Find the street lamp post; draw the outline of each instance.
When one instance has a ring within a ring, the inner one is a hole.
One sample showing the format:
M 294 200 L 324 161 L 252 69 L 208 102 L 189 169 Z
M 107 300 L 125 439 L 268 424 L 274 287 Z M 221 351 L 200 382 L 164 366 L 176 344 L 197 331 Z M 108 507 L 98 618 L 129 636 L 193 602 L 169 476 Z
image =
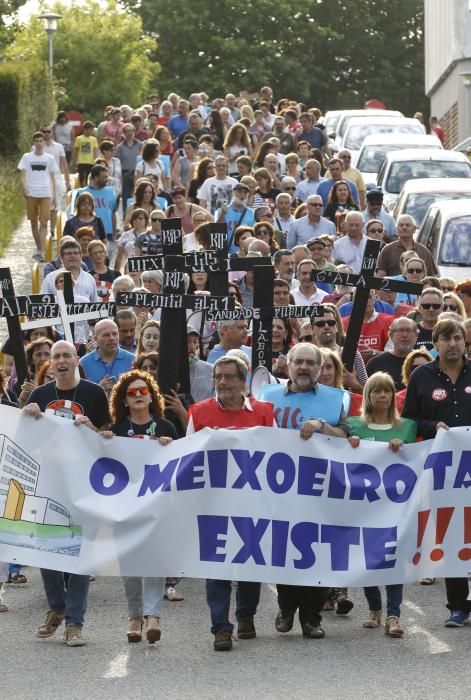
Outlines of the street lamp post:
M 56 13 L 51 12 L 47 12 L 39 15 L 39 19 L 45 20 L 45 27 L 49 37 L 49 71 L 51 79 L 53 78 L 53 36 L 57 28 L 57 21 L 63 17 L 61 15 Z

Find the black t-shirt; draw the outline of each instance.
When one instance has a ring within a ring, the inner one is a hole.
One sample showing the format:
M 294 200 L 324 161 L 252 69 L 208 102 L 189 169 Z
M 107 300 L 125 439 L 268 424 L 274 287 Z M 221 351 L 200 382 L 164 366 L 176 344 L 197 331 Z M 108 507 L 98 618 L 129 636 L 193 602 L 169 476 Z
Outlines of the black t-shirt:
M 80 220 L 76 215 L 67 220 L 64 226 L 63 235 L 69 235 L 75 238 L 76 231 L 83 226 L 92 226 L 94 230 L 95 238 L 103 241 L 106 240 L 106 234 L 103 222 L 97 215 L 91 223 L 86 223 Z
M 108 302 L 111 294 L 112 284 L 116 278 L 120 276 L 120 272 L 109 267 L 105 273 L 96 273 L 93 268 L 89 271 L 94 278 L 96 282 L 97 286 L 97 293 L 101 301 Z
M 419 331 L 416 344 L 415 345 L 415 349 L 420 348 L 424 348 L 428 351 L 433 350 L 434 346 L 432 340 L 432 330 L 425 329 L 419 322 L 418 327 L 418 331 Z
M 134 423 L 128 418 L 113 424 L 110 429 L 115 435 L 123 437 L 143 438 L 145 436 L 158 438 L 159 437 L 169 437 L 177 440 L 177 434 L 173 425 L 166 419 L 152 417 L 150 421 L 142 425 Z
M 107 397 L 102 387 L 88 380 L 81 379 L 79 383 L 75 388 L 68 390 L 58 389 L 55 380 L 34 389 L 26 404 L 34 403 L 38 404 L 42 412 L 51 411 L 56 415 L 74 420 L 77 415 L 86 415 L 97 429 L 109 424 L 110 420 Z
M 369 377 L 377 371 L 387 372 L 392 378 L 395 384 L 396 392 L 404 388 L 401 378 L 402 367 L 405 359 L 405 357 L 398 357 L 387 351 L 385 351 L 374 357 L 368 362 L 366 368 Z

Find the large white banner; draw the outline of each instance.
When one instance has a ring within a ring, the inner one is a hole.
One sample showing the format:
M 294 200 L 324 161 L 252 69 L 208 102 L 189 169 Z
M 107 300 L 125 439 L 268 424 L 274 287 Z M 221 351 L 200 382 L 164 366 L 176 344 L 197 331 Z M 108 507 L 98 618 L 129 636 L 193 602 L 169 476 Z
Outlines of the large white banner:
M 296 431 L 259 428 L 238 431 L 206 430 L 162 448 L 156 441 L 122 438 L 106 439 L 66 419 L 47 415 L 37 421 L 12 408 L 0 407 L 0 560 L 78 573 L 101 575 L 179 576 L 336 586 L 410 582 L 425 576 L 466 576 L 471 574 L 471 457 L 469 428 L 441 430 L 435 440 L 404 446 L 395 456 L 385 444 L 364 441 L 356 451 L 344 440 L 317 435 L 305 443 Z

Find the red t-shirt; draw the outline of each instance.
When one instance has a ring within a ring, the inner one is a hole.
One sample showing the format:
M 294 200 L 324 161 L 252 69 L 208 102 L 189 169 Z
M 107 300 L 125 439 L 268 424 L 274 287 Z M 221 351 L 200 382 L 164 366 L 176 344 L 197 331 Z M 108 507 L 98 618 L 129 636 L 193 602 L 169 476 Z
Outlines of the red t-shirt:
M 379 351 L 383 350 L 389 338 L 389 328 L 394 319 L 393 315 L 382 313 L 378 313 L 375 319 L 371 322 L 362 324 L 361 332 L 358 345 L 358 351 L 361 352 L 368 349 Z M 351 317 L 346 317 L 341 320 L 345 331 L 346 331 Z
M 232 411 L 221 408 L 215 398 L 211 398 L 197 403 L 190 406 L 189 411 L 189 423 L 193 425 L 194 431 L 196 432 L 206 427 L 213 428 L 240 429 L 259 426 L 273 427 L 274 423 L 273 412 L 273 404 L 265 401 L 259 401 L 251 397 L 248 400 L 252 410 L 244 407 L 237 411 Z

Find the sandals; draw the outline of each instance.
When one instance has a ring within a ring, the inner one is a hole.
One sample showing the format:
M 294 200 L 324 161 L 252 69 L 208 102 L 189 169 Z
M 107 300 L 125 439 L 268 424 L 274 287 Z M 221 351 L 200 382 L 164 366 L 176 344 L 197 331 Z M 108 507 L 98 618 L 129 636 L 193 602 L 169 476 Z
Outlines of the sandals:
M 381 625 L 381 620 L 382 610 L 376 611 L 370 611 L 368 620 L 362 623 L 363 628 L 371 629 L 375 629 Z
M 10 573 L 8 579 L 7 583 L 12 584 L 26 584 L 27 582 L 27 577 L 22 574 L 18 572 L 12 572 L 14 573 Z
M 178 601 L 182 601 L 185 599 L 184 598 L 183 594 L 179 593 L 176 589 L 170 586 L 166 588 L 166 589 L 164 597 L 171 601 L 177 602 Z
M 390 636 L 396 638 L 402 638 L 404 635 L 404 629 L 400 625 L 398 617 L 394 616 L 388 616 L 385 623 L 385 635 Z
M 9 611 L 8 610 L 8 607 L 4 602 L 0 602 L 0 613 Z
M 434 584 L 436 579 L 435 578 L 427 577 L 420 580 L 420 582 L 421 585 L 426 585 L 426 586 Z

